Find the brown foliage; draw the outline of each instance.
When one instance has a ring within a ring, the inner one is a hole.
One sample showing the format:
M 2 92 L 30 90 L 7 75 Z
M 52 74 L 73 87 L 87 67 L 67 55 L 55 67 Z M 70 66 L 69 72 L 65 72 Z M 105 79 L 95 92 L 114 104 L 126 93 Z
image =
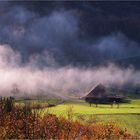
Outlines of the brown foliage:
M 121 130 L 123 129 L 117 128 L 114 124 L 102 125 L 104 124 L 84 125 L 77 121 L 73 121 L 72 119 L 66 119 L 62 117 L 55 117 L 57 116 L 51 114 L 47 114 L 46 116 L 41 117 L 35 113 L 31 113 L 29 108 L 24 107 L 26 108 L 15 108 L 10 112 L 6 112 L 2 110 L 1 109 L 0 116 L 0 139 L 60 139 L 71 140 L 78 139 L 83 140 L 104 139 L 132 139 L 132 135 L 128 134 L 126 130 Z

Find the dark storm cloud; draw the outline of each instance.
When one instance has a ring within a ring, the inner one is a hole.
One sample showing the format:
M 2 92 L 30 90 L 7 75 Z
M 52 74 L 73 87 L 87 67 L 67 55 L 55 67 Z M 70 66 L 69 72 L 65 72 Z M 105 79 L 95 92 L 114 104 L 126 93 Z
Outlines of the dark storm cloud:
M 114 59 L 122 57 L 126 57 L 134 54 L 138 54 L 140 50 L 138 48 L 138 44 L 133 41 L 128 40 L 123 34 L 119 33 L 103 37 L 98 39 L 95 42 L 93 37 L 89 44 L 89 40 L 82 38 L 81 40 L 80 35 L 81 32 L 79 24 L 80 24 L 79 18 L 76 14 L 77 11 L 64 10 L 52 11 L 51 13 L 42 15 L 36 12 L 32 11 L 20 6 L 13 5 L 9 8 L 5 8 L 4 13 L 3 11 L 1 15 L 0 26 L 0 42 L 9 44 L 16 49 L 22 54 L 23 59 L 25 59 L 34 53 L 42 53 L 44 50 L 51 54 L 58 63 L 65 64 L 94 64 L 97 57 L 99 62 L 105 59 Z
M 107 59 L 107 60 L 120 58 L 123 57 L 127 57 L 132 55 L 136 55 L 140 54 L 140 50 L 137 43 L 128 39 L 126 36 L 119 32 L 115 34 L 113 33 L 107 36 L 100 38 L 96 39 L 92 38 L 92 40 L 85 39 L 80 37 L 81 30 L 79 25 L 80 23 L 79 18 L 76 14 L 77 11 L 63 10 L 52 11 L 51 13 L 42 15 L 36 12 L 28 10 L 24 7 L 18 6 L 13 6 L 9 8 L 6 8 L 4 12 L 1 13 L 0 28 L 0 39 L 1 43 L 6 43 L 11 45 L 14 49 L 18 50 L 22 54 L 22 58 L 25 60 L 35 53 L 41 53 L 45 51 L 53 57 L 58 63 L 63 64 L 79 64 L 77 65 L 95 64 Z
M 60 55 L 58 54 L 64 55 L 62 51 L 59 51 L 65 47 L 63 46 L 70 47 L 76 43 L 74 42 L 77 42 L 78 27 L 78 23 L 76 17 L 70 12 L 72 11 L 64 11 L 62 10 L 58 12 L 57 11 L 50 13 L 52 14 L 41 16 L 41 17 L 36 13 L 34 13 L 22 7 L 12 7 L 12 8 L 1 15 L 0 26 L 1 31 L 0 32 L 0 38 L 1 42 L 10 44 L 20 51 L 22 54 L 24 51 L 24 55 L 26 54 L 27 56 L 33 53 L 40 52 L 45 49 L 45 50 L 50 51 L 56 52 L 55 56 L 56 55 Z

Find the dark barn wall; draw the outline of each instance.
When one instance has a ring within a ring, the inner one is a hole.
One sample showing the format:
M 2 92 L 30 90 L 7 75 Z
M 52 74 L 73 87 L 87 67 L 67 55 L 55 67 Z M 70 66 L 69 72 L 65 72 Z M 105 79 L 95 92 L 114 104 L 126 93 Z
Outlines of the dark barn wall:
M 91 104 L 110 104 L 117 103 L 115 104 L 124 103 L 128 103 L 131 101 L 123 97 L 111 97 L 105 96 L 107 97 L 99 97 L 101 98 L 95 97 L 87 97 L 86 96 L 85 101 Z

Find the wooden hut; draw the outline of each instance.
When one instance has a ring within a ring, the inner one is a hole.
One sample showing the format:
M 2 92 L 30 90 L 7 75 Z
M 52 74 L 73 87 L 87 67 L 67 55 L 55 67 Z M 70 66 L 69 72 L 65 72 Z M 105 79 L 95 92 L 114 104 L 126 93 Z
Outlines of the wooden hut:
M 111 104 L 115 103 L 117 104 L 121 103 L 126 102 L 126 100 L 124 96 L 114 95 L 109 94 L 108 90 L 107 89 L 104 85 L 100 84 L 98 85 L 85 96 L 85 101 L 91 104 L 89 105 L 93 104 L 92 103 L 97 105 L 98 104 Z

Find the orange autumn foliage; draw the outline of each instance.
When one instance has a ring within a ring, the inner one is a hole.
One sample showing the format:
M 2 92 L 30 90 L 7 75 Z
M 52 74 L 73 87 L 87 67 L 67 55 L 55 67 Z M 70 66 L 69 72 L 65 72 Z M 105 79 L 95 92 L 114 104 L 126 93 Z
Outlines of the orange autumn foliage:
M 32 109 L 27 106 L 23 107 L 13 107 L 11 111 L 6 111 L 4 106 L 3 99 L 0 105 L 0 139 L 53 139 L 58 140 L 62 139 L 67 140 L 73 140 L 77 139 L 82 140 L 91 140 L 102 139 L 106 140 L 110 139 L 117 140 L 115 139 L 124 140 L 133 139 L 134 137 L 125 130 L 123 130 L 117 127 L 113 124 L 101 124 L 87 125 L 80 123 L 82 122 L 71 120 L 73 119 L 67 119 L 62 117 L 58 117 L 54 115 L 50 114 L 46 114 L 46 115 L 42 117 L 40 116 L 36 113 L 32 113 Z
M 12 111 L 12 112 L 0 114 L 0 139 L 63 139 L 67 140 L 76 139 L 84 140 L 95 139 L 131 139 L 132 137 L 131 135 L 127 133 L 127 131 L 121 129 L 116 127 L 112 124 L 103 125 L 103 124 L 88 125 L 84 125 L 77 121 L 68 120 L 64 118 L 60 117 L 56 117 L 55 115 L 49 114 L 43 117 L 41 117 L 36 114 L 30 113 L 32 114 L 27 114 L 21 109 L 17 109 L 17 108 Z

